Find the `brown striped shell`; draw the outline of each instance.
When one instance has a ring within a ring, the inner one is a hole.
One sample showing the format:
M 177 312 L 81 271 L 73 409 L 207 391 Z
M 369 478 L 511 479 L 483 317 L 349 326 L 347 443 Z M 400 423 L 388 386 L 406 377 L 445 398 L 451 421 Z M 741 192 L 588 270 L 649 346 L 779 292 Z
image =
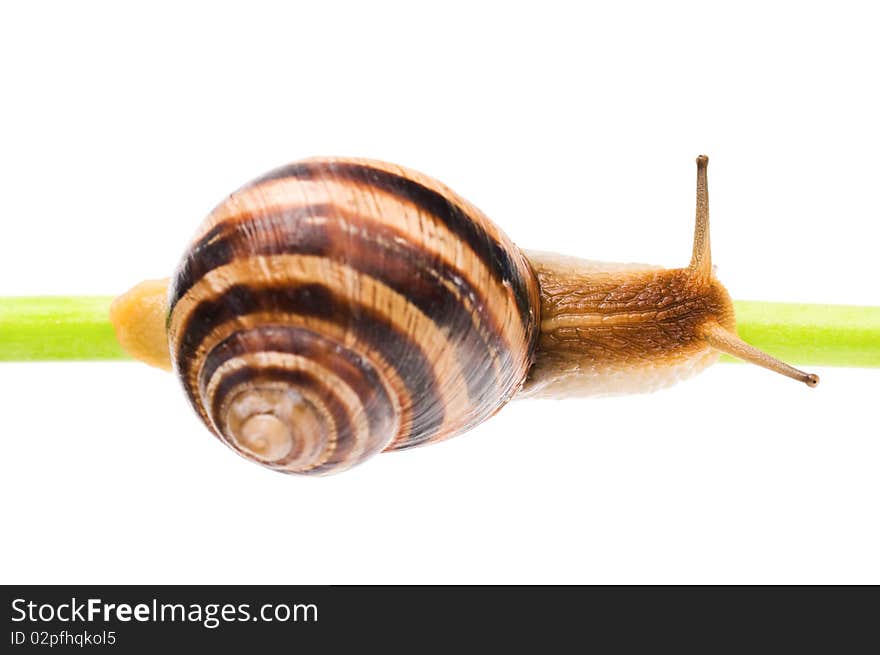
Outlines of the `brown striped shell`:
M 538 336 L 539 293 L 536 278 L 520 250 L 476 208 L 433 179 L 395 165 L 359 159 L 311 159 L 279 168 L 236 191 L 207 217 L 177 269 L 170 289 L 169 342 L 174 366 L 190 400 L 210 430 L 240 454 L 280 471 L 318 474 L 344 470 L 383 450 L 396 450 L 438 441 L 468 430 L 494 414 L 523 385 Z

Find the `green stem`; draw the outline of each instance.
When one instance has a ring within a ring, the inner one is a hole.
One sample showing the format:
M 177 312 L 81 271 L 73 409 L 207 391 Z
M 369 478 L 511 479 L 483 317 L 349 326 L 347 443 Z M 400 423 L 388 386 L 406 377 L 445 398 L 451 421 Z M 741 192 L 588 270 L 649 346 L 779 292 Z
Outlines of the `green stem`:
M 736 308 L 739 332 L 744 340 L 789 363 L 803 365 L 865 367 L 880 367 L 880 307 L 736 301 Z M 82 297 L 20 297 L 0 298 L 0 361 L 58 361 L 129 360 L 117 342 L 108 318 L 112 297 L 86 296 Z M 725 356 L 723 361 L 737 361 Z
M 741 301 L 735 301 L 738 331 L 742 339 L 784 361 L 796 365 L 860 367 L 880 367 L 880 307 Z M 738 361 L 725 356 L 722 361 Z
M 128 358 L 118 343 L 109 320 L 109 308 L 113 298 L 100 296 L 84 296 L 80 297 L 18 297 L 0 298 L 0 361 L 39 361 L 122 360 Z

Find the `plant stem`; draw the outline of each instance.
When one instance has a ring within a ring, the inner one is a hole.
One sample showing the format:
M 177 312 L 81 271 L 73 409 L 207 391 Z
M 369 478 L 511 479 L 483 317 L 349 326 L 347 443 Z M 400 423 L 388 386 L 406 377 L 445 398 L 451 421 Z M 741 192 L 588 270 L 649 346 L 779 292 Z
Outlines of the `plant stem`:
M 16 297 L 0 298 L 0 361 L 66 361 L 89 360 L 120 360 L 128 358 L 118 343 L 109 320 L 109 308 L 113 298 L 101 296 L 82 296 L 78 297 Z
M 745 341 L 791 364 L 823 366 L 880 367 L 880 307 L 737 301 L 736 306 L 739 333 Z M 77 297 L 18 297 L 0 298 L 0 361 L 84 361 L 129 359 L 119 345 L 108 319 L 111 297 L 99 296 Z M 737 361 L 724 355 L 723 361 Z
M 802 365 L 858 367 L 880 367 L 880 307 L 744 301 L 735 301 L 738 331 L 743 340 L 788 363 Z M 738 361 L 724 356 L 723 361 Z

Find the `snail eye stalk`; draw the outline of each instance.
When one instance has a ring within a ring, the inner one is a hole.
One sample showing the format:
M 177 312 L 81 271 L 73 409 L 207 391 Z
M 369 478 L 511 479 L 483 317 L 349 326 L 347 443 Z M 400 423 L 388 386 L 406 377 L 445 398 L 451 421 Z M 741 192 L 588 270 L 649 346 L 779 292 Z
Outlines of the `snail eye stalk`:
M 802 371 L 776 358 L 745 342 L 732 330 L 725 327 L 716 321 L 707 321 L 700 329 L 700 334 L 712 348 L 738 359 L 754 364 L 804 383 L 811 387 L 818 386 L 819 376 Z M 713 277 L 710 236 L 708 187 L 707 173 L 708 156 L 700 155 L 697 159 L 696 212 L 692 257 L 688 269 L 693 279 L 699 284 L 711 285 Z

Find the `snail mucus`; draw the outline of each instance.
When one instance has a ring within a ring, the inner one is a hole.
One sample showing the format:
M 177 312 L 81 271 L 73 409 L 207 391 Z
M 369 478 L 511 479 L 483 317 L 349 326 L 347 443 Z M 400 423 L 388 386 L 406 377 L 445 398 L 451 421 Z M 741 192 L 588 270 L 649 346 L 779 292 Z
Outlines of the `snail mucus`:
M 110 314 L 120 343 L 135 358 L 176 372 L 191 404 L 212 433 L 244 457 L 286 473 L 323 474 L 346 470 L 377 453 L 425 445 L 463 433 L 492 416 L 512 398 L 580 396 L 653 391 L 696 374 L 727 353 L 815 387 L 818 379 L 746 344 L 737 335 L 732 300 L 713 272 L 710 249 L 706 156 L 697 158 L 696 223 L 690 264 L 671 270 L 648 265 L 599 263 L 548 253 L 523 251 L 474 206 L 437 181 L 415 171 L 379 161 L 345 158 L 315 158 L 281 167 L 249 183 L 220 203 L 201 225 L 171 279 L 142 283 L 115 301 Z

